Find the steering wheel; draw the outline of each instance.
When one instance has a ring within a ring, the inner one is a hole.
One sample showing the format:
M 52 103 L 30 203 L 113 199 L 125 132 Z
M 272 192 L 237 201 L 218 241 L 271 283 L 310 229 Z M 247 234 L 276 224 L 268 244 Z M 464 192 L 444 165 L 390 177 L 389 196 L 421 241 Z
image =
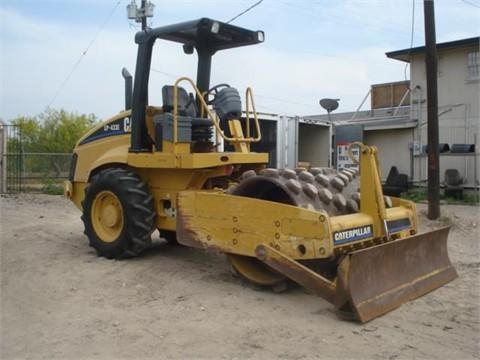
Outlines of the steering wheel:
M 205 97 L 207 105 L 211 105 L 213 102 L 216 96 L 220 90 L 221 89 L 230 87 L 230 85 L 225 83 L 220 83 L 222 84 L 218 84 L 212 87 L 205 93 Z M 210 95 L 213 95 L 213 99 L 212 100 L 208 100 L 208 99 Z

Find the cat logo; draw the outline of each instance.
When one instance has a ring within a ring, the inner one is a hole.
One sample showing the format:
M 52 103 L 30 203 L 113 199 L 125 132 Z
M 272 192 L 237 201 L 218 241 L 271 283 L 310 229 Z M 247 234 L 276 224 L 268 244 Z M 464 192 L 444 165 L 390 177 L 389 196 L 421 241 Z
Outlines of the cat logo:
M 334 244 L 340 244 L 360 240 L 369 238 L 373 237 L 373 229 L 372 225 L 367 225 L 365 226 L 334 232 Z

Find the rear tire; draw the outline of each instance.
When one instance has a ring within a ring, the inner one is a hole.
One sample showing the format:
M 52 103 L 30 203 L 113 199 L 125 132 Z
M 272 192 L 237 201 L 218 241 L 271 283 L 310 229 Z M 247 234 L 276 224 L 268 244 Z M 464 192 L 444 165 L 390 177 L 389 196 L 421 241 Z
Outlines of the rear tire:
M 92 177 L 90 183 L 85 190 L 85 198 L 82 204 L 83 210 L 82 220 L 85 227 L 85 233 L 89 240 L 89 245 L 95 249 L 98 255 L 111 259 L 120 259 L 139 255 L 151 242 L 151 234 L 155 228 L 155 212 L 153 206 L 153 199 L 146 184 L 135 174 L 128 170 L 120 168 L 111 168 L 104 170 Z

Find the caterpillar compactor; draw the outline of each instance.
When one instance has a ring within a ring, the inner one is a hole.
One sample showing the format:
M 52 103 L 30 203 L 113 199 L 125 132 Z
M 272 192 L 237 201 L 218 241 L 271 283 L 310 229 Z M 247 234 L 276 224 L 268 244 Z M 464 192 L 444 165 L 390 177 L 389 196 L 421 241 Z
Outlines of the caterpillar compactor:
M 251 88 L 245 90 L 246 111 L 242 111 L 242 100 L 238 91 L 225 83 L 210 87 L 210 72 L 212 57 L 217 51 L 264 42 L 264 34 L 209 19 L 203 19 L 146 30 L 136 34 L 138 53 L 132 95 L 131 78 L 126 70 L 126 110 L 98 125 L 79 140 L 74 150 L 70 179 L 65 184 L 65 194 L 81 209 L 86 235 L 99 256 L 120 259 L 138 255 L 150 245 L 152 232 L 157 229 L 167 241 L 193 247 L 211 249 L 225 253 L 233 268 L 240 276 L 255 284 L 279 289 L 288 281 L 297 283 L 333 304 L 340 314 L 365 322 L 389 311 L 405 302 L 427 293 L 454 279 L 457 275 L 449 260 L 446 246 L 448 227 L 418 235 L 416 210 L 413 202 L 383 196 L 376 148 L 358 144 L 360 169 L 337 171 L 328 168 L 292 169 L 267 169 L 268 154 L 251 152 L 252 143 L 260 141 L 261 135 Z M 148 104 L 149 78 L 153 45 L 158 38 L 182 44 L 185 54 L 198 53 L 197 82 L 184 77 L 155 91 L 162 92 L 163 104 L 156 106 Z

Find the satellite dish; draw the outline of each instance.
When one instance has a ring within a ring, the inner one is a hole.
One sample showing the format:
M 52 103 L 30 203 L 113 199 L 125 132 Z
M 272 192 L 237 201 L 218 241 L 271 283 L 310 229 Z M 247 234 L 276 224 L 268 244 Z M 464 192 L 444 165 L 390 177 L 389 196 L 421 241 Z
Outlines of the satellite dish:
M 340 100 L 338 99 L 322 98 L 319 102 L 322 107 L 329 113 L 337 109 L 339 105 L 338 101 Z

